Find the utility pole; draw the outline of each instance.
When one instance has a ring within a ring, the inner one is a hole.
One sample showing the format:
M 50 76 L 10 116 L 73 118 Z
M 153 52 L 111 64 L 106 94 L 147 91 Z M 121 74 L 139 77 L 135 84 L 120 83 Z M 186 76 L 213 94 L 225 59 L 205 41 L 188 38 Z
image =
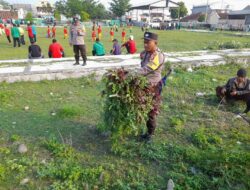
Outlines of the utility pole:
M 205 17 L 205 21 L 207 24 L 208 11 L 209 0 L 207 0 L 206 12 Z
M 222 0 L 221 7 L 222 10 L 224 7 L 224 0 Z

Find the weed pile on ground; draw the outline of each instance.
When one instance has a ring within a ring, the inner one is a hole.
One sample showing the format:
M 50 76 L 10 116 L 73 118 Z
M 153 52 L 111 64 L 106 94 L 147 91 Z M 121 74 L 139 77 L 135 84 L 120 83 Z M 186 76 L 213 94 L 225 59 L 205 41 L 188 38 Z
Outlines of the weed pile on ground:
M 142 126 L 146 121 L 147 115 L 152 108 L 154 92 L 154 89 L 148 85 L 145 77 L 132 75 L 127 71 L 123 69 L 109 71 L 104 77 L 105 89 L 103 93 L 105 100 L 104 110 L 103 115 L 104 115 L 103 122 L 99 128 L 103 131 L 110 131 L 112 140 L 112 150 L 116 152 L 121 146 L 123 140 L 129 135 L 137 135 L 142 132 Z

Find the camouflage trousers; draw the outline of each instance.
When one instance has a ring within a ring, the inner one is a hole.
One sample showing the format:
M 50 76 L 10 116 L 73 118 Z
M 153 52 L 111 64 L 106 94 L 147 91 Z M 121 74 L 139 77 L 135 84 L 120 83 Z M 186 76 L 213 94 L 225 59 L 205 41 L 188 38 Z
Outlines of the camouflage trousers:
M 160 108 L 162 100 L 161 95 L 162 84 L 160 81 L 156 86 L 152 87 L 154 88 L 153 107 L 152 109 L 148 114 L 148 119 L 146 124 L 147 126 L 148 133 L 149 135 L 153 135 L 155 130 L 157 126 L 157 116 L 160 112 Z

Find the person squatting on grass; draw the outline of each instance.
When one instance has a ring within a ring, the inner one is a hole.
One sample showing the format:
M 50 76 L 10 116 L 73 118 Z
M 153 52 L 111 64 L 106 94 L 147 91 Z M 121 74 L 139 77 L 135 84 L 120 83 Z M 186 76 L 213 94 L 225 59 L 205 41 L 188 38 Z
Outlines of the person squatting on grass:
M 223 86 L 218 86 L 216 89 L 216 94 L 218 98 L 220 98 L 221 101 L 225 103 L 229 100 L 237 101 L 240 100 L 246 102 L 246 106 L 247 106 L 244 112 L 244 113 L 248 113 L 250 110 L 250 81 L 247 77 L 247 71 L 244 69 L 239 69 L 237 73 L 237 77 L 232 78 L 228 80 L 227 84 Z
M 121 46 L 124 47 L 125 47 L 127 51 L 128 54 L 132 54 L 136 53 L 137 50 L 136 45 L 134 38 L 135 37 L 131 35 L 129 38 L 130 39 Z
M 119 44 L 117 39 L 114 39 L 113 42 L 113 48 L 110 52 L 111 55 L 121 55 L 121 46 Z
M 60 58 L 65 57 L 64 50 L 62 46 L 61 47 L 61 43 L 60 45 L 55 38 L 54 40 L 53 38 L 52 43 L 49 47 L 49 49 L 48 54 L 49 58 Z
M 138 72 L 139 74 L 144 75 L 147 79 L 149 83 L 149 86 L 153 87 L 155 92 L 155 94 L 153 98 L 154 104 L 153 103 L 153 108 L 148 114 L 148 119 L 146 124 L 147 128 L 147 133 L 146 133 L 140 136 L 144 140 L 150 140 L 156 128 L 156 118 L 159 113 L 161 101 L 162 78 L 161 74 L 163 69 L 165 60 L 165 56 L 160 50 L 157 45 L 158 45 L 158 35 L 154 33 L 149 32 L 145 32 L 144 37 L 144 48 L 145 50 L 140 54 L 141 62 L 141 68 Z
M 42 51 L 39 45 L 36 44 L 36 42 L 32 41 L 31 44 L 28 49 L 29 54 L 28 57 L 30 59 L 35 59 L 44 58 L 43 54 L 42 56 Z
M 84 26 L 82 26 L 79 20 L 75 17 L 73 20 L 73 22 L 70 28 L 70 35 L 69 42 L 72 47 L 73 44 L 73 50 L 75 55 L 75 59 L 76 63 L 73 65 L 79 65 L 79 60 L 80 56 L 79 53 L 81 54 L 83 61 L 83 66 L 87 65 L 86 64 L 87 59 L 86 52 L 86 48 L 84 40 L 85 33 L 85 29 Z
M 105 50 L 103 45 L 100 41 L 99 38 L 96 38 L 96 41 L 93 46 L 92 55 L 95 56 L 104 56 L 105 54 Z

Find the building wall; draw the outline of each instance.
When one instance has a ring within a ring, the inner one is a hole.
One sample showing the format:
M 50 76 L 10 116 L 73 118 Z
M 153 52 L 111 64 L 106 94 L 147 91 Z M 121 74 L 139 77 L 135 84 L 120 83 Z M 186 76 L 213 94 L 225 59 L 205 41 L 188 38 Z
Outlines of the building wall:
M 148 18 L 150 17 L 147 17 L 143 16 L 145 17 L 140 16 L 144 13 L 148 13 L 149 14 L 149 10 L 133 10 L 129 12 L 128 12 L 126 16 L 128 17 L 132 17 L 130 18 L 134 21 L 138 21 L 139 22 L 143 19 L 141 18 L 146 18 L 147 21 L 151 20 Z M 169 20 L 170 18 L 170 14 L 169 9 L 165 8 L 164 11 L 164 18 L 165 20 Z M 150 11 L 152 13 L 163 13 L 163 9 L 155 9 L 153 10 Z M 161 17 L 160 19 L 162 19 Z
M 18 19 L 18 13 L 15 11 L 6 10 L 2 10 L 1 12 L 0 10 L 0 18 L 7 19 Z
M 219 16 L 216 11 L 213 11 L 209 14 L 208 15 L 207 21 L 209 23 L 207 24 L 216 25 L 219 23 Z
M 234 20 L 229 19 L 228 21 L 228 25 L 230 27 L 228 28 L 239 29 L 241 30 L 245 28 L 245 19 L 243 20 L 244 19 L 238 20 L 234 19 Z
M 192 14 L 202 13 L 206 13 L 206 11 L 210 12 L 211 10 L 210 6 L 206 7 L 208 6 L 203 6 L 199 7 L 193 7 L 192 12 Z

